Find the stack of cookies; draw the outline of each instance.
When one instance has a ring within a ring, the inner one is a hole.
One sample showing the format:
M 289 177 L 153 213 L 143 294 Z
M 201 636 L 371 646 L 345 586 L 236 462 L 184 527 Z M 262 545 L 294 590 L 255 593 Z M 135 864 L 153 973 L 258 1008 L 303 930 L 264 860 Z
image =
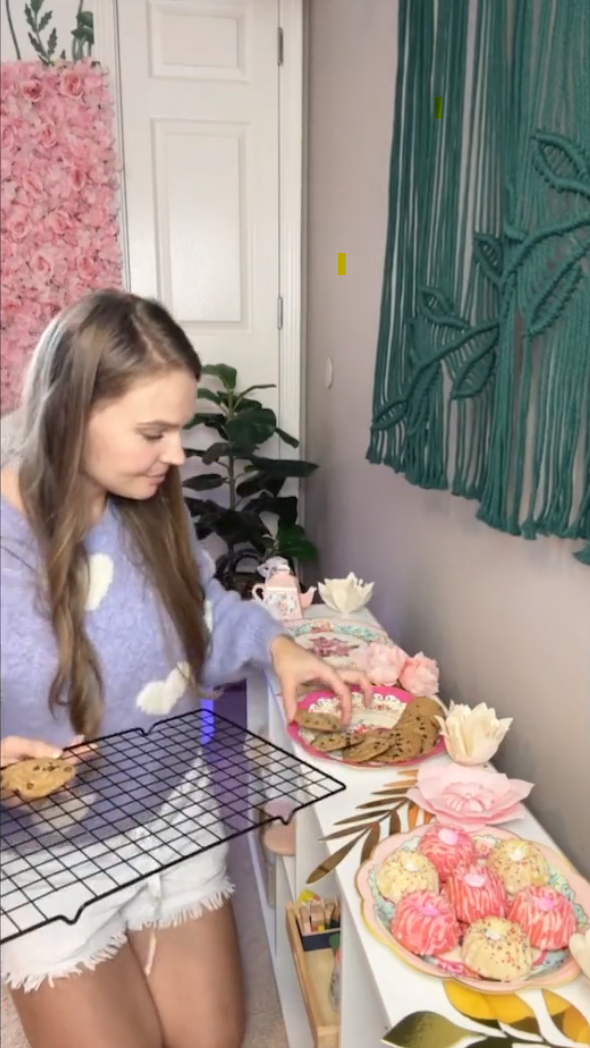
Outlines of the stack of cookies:
M 376 729 L 372 731 L 344 731 L 339 717 L 335 714 L 299 710 L 295 721 L 305 730 L 313 733 L 311 744 L 319 753 L 339 753 L 348 763 L 361 764 L 391 764 L 413 760 L 432 751 L 439 739 L 440 728 L 435 716 L 444 713 L 443 707 L 436 700 L 428 698 L 416 698 L 406 706 L 398 722 L 391 729 Z

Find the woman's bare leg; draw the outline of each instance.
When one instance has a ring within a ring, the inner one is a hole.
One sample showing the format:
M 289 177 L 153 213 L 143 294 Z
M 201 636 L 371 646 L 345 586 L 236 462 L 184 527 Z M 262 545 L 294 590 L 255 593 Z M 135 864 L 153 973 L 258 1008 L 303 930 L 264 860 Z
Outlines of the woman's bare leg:
M 244 1037 L 245 1011 L 241 961 L 237 934 L 231 902 L 227 902 L 218 909 L 204 911 L 202 916 L 172 927 L 157 930 L 157 942 L 153 966 L 147 981 L 159 1016 L 166 1048 L 240 1048 Z M 151 929 L 130 933 L 130 940 L 142 966 L 146 964 L 150 949 Z
M 26 993 L 21 990 L 12 991 L 12 996 L 26 1035 L 32 1048 L 164 1048 L 158 1016 L 142 970 L 132 948 L 127 944 L 111 959 L 103 961 L 93 970 L 56 980 L 52 988 L 46 981 L 38 990 Z

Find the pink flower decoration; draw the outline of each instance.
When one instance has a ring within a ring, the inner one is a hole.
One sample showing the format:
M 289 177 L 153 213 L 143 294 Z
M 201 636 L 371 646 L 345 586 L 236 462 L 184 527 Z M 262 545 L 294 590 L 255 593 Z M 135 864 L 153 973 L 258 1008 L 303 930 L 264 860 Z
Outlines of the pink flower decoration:
M 434 697 L 438 695 L 439 679 L 439 672 L 437 663 L 420 652 L 412 658 L 407 659 L 399 678 L 401 687 L 406 691 L 416 696 L 427 697 Z
M 95 288 L 122 285 L 122 268 L 117 205 L 118 175 L 121 166 L 115 150 L 113 130 L 114 106 L 105 71 L 86 60 L 48 68 L 37 62 L 2 63 L 1 70 L 1 264 L 0 328 L 1 332 L 1 412 L 13 410 L 19 399 L 22 375 L 28 359 L 44 327 L 66 304 Z
M 436 816 L 440 824 L 448 826 L 461 826 L 473 832 L 488 826 L 524 817 L 526 811 L 520 802 L 530 794 L 533 784 L 477 767 L 467 767 L 451 764 L 445 767 L 422 765 L 418 773 L 417 786 L 408 791 L 408 797 L 424 810 Z
M 394 686 L 400 678 L 402 670 L 408 659 L 407 655 L 402 649 L 395 645 L 388 645 L 372 642 L 362 648 L 357 649 L 354 653 L 353 659 L 356 667 L 365 671 L 371 682 L 376 685 Z

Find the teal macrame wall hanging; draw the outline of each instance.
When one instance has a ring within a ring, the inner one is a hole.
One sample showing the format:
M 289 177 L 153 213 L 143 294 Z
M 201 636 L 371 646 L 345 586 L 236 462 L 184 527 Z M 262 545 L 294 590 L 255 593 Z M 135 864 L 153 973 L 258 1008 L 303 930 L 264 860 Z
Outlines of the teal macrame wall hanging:
M 526 538 L 551 535 L 588 542 L 576 556 L 590 566 L 590 0 L 399 0 L 398 63 L 389 192 L 389 219 L 368 461 L 387 464 L 420 487 L 442 489 L 479 502 L 478 517 L 493 527 Z M 441 118 L 435 119 L 436 97 L 443 98 Z

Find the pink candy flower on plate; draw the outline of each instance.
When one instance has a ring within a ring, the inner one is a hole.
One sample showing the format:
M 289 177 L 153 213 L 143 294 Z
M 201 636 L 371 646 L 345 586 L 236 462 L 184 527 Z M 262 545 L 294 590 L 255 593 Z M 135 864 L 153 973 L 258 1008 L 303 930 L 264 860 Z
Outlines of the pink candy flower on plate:
M 408 658 L 402 670 L 399 678 L 401 687 L 406 691 L 416 696 L 431 697 L 437 696 L 439 684 L 439 671 L 437 663 L 420 652 L 412 658 Z
M 441 825 L 461 826 L 470 831 L 478 831 L 486 827 L 524 817 L 526 811 L 521 803 L 530 793 L 534 784 L 522 780 L 512 779 L 493 771 L 475 767 L 467 767 L 451 764 L 445 767 L 422 765 L 418 773 L 416 788 L 408 790 L 408 797 L 424 810 L 436 816 Z
M 395 645 L 390 645 L 373 642 L 354 651 L 354 662 L 356 667 L 365 671 L 373 685 L 392 686 L 397 683 L 404 666 L 408 660 L 408 656 L 402 649 Z

